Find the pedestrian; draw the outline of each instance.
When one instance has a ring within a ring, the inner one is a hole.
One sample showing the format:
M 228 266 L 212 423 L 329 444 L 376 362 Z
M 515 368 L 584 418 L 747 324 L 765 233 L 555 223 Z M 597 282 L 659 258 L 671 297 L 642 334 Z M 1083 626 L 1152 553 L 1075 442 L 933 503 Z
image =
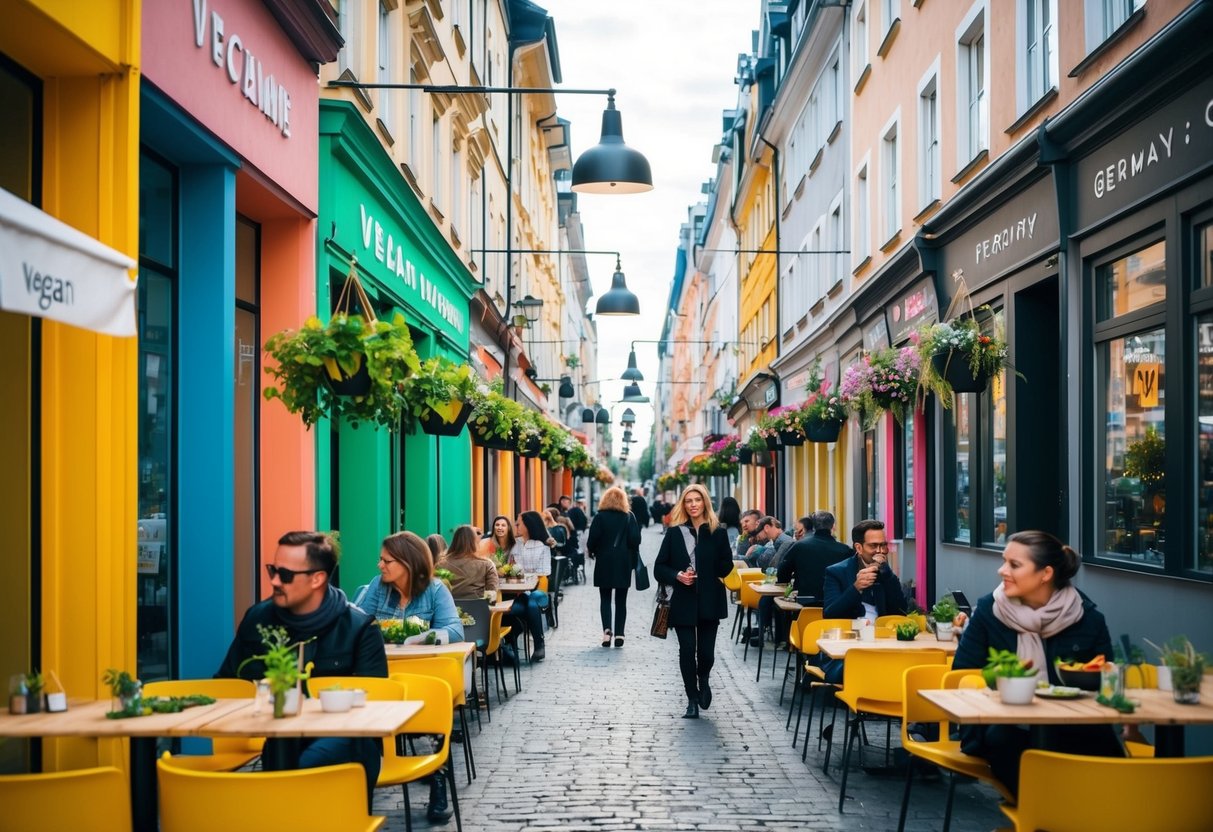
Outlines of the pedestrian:
M 719 515 L 720 523 L 726 530 L 731 548 L 735 548 L 741 532 L 741 510 L 738 502 L 733 496 L 726 496 L 721 501 L 721 507 Z
M 437 567 L 446 569 L 452 573 L 451 592 L 455 599 L 482 599 L 490 592 L 495 596 L 499 579 L 495 563 L 492 559 L 480 553 L 478 536 L 471 525 L 460 525 L 454 532 L 450 548 L 444 554 L 442 560 L 437 563 Z
M 490 533 L 480 542 L 480 550 L 482 554 L 493 559 L 498 563 L 504 563 L 513 549 L 516 541 L 514 533 L 514 526 L 507 516 L 499 515 L 494 518 L 490 528 Z
M 626 621 L 626 599 L 638 557 L 641 538 L 640 527 L 628 507 L 628 497 L 621 487 L 614 486 L 606 490 L 601 497 L 598 511 L 590 525 L 587 541 L 587 553 L 595 562 L 593 581 L 600 593 L 600 615 L 603 628 L 602 647 L 609 647 L 613 636 L 615 647 L 620 648 L 624 645 L 624 629 Z M 614 629 L 612 630 L 612 593 L 614 593 Z
M 630 503 L 630 509 L 634 516 L 637 523 L 645 527 L 649 526 L 649 517 L 648 504 L 644 498 L 642 490 L 638 488 L 634 490 Z
M 273 595 L 247 609 L 216 677 L 261 680 L 265 667 L 260 660 L 244 662 L 262 651 L 262 642 L 257 627 L 284 627 L 291 641 L 304 641 L 303 660 L 314 664 L 314 676 L 347 676 L 388 677 L 388 669 L 382 635 L 372 616 L 350 605 L 344 593 L 329 582 L 339 560 L 333 539 L 315 531 L 293 531 L 281 536 L 271 562 L 265 565 Z M 267 752 L 279 742 L 299 742 L 298 768 L 311 768 L 350 762 L 361 763 L 366 772 L 368 812 L 380 769 L 381 741 L 368 738 L 325 737 L 290 740 L 266 739 Z M 278 755 L 267 753 L 262 762 L 265 769 Z
M 511 551 L 511 559 L 522 567 L 526 575 L 548 576 L 551 572 L 551 546 L 555 544 L 548 532 L 541 515 L 534 511 L 526 511 L 519 515 L 515 523 L 516 541 Z M 531 660 L 537 662 L 545 659 L 545 644 L 542 615 L 547 600 L 546 593 L 538 589 L 531 592 L 522 592 L 517 595 L 510 610 L 510 615 L 528 628 L 534 642 Z
M 682 718 L 698 719 L 700 708 L 709 709 L 712 699 L 709 679 L 714 660 L 714 649 L 720 620 L 727 617 L 727 602 L 723 579 L 733 570 L 726 529 L 721 527 L 711 505 L 710 495 L 702 484 L 692 484 L 684 490 L 671 510 L 669 527 L 679 532 L 664 536 L 654 567 L 654 574 L 659 582 L 672 587 L 668 624 L 675 628 L 679 644 L 679 665 L 689 703 Z
M 584 537 L 589 527 L 589 520 L 584 510 L 579 503 L 575 504 L 566 496 L 561 498 L 561 503 L 569 502 L 567 516 L 574 529 L 570 551 L 570 562 L 573 567 L 572 572 L 572 583 L 578 583 L 578 571 L 584 568 L 583 545 Z

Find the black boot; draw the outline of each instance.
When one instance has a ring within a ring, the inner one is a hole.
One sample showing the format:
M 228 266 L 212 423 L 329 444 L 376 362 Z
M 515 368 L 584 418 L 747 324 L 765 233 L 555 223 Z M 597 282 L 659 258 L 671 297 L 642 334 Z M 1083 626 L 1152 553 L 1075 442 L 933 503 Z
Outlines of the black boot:
M 699 676 L 699 685 L 698 704 L 704 711 L 710 708 L 712 700 L 712 693 L 709 684 L 709 680 L 707 676 Z
M 699 719 L 699 705 L 696 696 L 688 696 L 688 705 L 686 710 L 682 717 L 685 719 Z
M 544 660 L 545 656 L 545 640 L 541 637 L 535 637 L 535 644 L 531 656 L 531 662 L 539 662 Z
M 447 784 L 442 773 L 435 773 L 430 780 L 430 791 L 426 814 L 427 820 L 433 823 L 439 823 L 447 821 L 451 818 L 453 813 L 448 803 L 447 790 Z

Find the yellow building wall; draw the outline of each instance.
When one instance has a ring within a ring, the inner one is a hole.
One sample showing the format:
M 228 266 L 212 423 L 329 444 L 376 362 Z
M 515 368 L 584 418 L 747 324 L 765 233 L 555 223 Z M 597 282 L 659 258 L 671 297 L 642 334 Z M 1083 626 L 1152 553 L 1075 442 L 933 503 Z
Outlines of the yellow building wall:
M 107 667 L 135 668 L 135 568 L 137 412 L 136 339 L 108 337 L 48 321 L 42 323 L 41 372 L 41 447 L 30 451 L 40 461 L 41 543 L 41 653 L 36 659 L 43 672 L 54 670 L 72 697 L 107 697 L 100 678 Z M 69 0 L 31 0 L 5 4 L 5 25 L 0 32 L 0 50 L 43 80 L 42 209 L 134 258 L 137 254 L 140 0 L 99 0 L 84 4 Z M 101 764 L 126 766 L 125 744 L 119 741 L 63 740 L 43 744 L 44 768 L 54 770 Z M 12 402 L 12 390 L 0 385 L 0 398 Z

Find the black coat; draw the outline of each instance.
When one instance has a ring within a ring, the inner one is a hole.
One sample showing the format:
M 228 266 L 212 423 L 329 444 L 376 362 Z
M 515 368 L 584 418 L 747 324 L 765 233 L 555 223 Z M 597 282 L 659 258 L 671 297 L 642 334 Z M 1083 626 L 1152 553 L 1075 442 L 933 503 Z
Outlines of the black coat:
M 630 499 L 631 512 L 635 517 L 638 523 L 646 527 L 649 525 L 649 515 L 648 504 L 642 496 L 638 495 L 633 495 Z
M 587 552 L 595 559 L 593 582 L 596 587 L 625 588 L 630 587 L 641 540 L 640 528 L 631 513 L 612 509 L 598 511 L 590 524 L 586 545 Z
M 825 569 L 846 559 L 855 553 L 853 549 L 838 541 L 829 532 L 819 531 L 804 537 L 790 548 L 779 565 L 777 579 L 781 583 L 786 583 L 794 577 L 796 594 L 824 599 L 824 587 Z
M 907 610 L 905 598 L 898 576 L 889 568 L 881 568 L 876 580 L 862 595 L 853 587 L 860 567 L 860 559 L 856 555 L 827 568 L 825 572 L 823 618 L 853 619 L 863 617 L 865 610 L 863 604 L 864 599 L 875 606 L 878 616 L 893 614 L 905 614 Z
M 705 523 L 700 526 L 695 545 L 695 568 L 698 577 L 691 586 L 685 586 L 677 580 L 677 574 L 689 567 L 691 563 L 682 532 L 676 527 L 671 527 L 664 536 L 653 569 L 657 581 L 672 587 L 669 620 L 671 626 L 694 626 L 703 621 L 711 621 L 726 618 L 728 614 L 726 592 L 722 580 L 732 572 L 732 558 L 726 530 L 722 525 L 711 531 Z

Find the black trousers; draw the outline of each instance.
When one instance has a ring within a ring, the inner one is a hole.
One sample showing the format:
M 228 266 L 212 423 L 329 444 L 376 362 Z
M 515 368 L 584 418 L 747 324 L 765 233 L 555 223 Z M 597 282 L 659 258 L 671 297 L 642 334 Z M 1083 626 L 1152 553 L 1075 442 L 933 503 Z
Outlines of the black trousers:
M 714 664 L 714 652 L 719 621 L 699 621 L 696 626 L 679 626 L 675 628 L 679 644 L 679 665 L 687 696 L 694 698 L 698 696 L 699 679 L 707 679 Z
M 614 625 L 613 636 L 618 637 L 623 637 L 627 614 L 626 603 L 628 587 L 617 588 L 605 587 L 599 587 L 600 597 L 600 612 L 603 630 L 611 630 L 612 592 L 614 593 Z

